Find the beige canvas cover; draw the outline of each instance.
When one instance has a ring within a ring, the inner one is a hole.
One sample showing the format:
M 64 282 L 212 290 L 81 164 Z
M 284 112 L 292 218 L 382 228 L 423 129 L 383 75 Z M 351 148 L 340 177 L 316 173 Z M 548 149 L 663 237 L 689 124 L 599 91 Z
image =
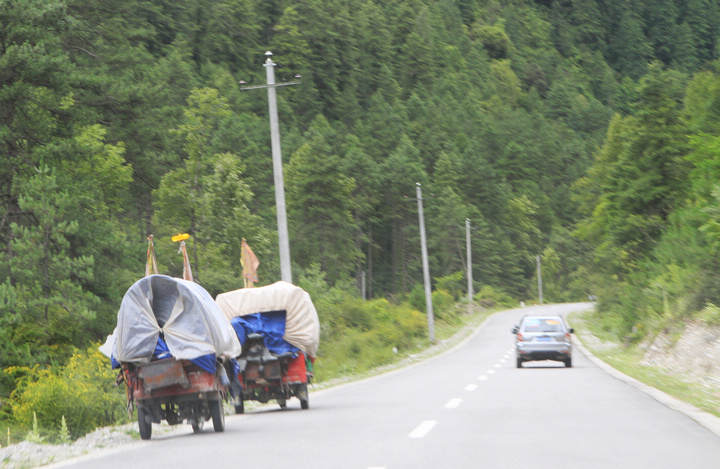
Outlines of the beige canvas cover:
M 289 343 L 297 347 L 311 357 L 315 358 L 318 350 L 320 330 L 319 319 L 315 308 L 308 293 L 299 287 L 287 282 L 280 281 L 268 286 L 240 289 L 220 294 L 216 298 L 216 303 L 229 319 L 240 316 L 273 311 L 286 311 L 285 335 L 282 337 Z

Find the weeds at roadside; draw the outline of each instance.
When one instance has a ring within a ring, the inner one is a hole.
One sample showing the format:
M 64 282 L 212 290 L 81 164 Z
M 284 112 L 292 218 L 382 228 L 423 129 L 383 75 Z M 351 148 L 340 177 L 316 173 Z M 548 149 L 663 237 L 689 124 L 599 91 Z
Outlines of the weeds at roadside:
M 643 353 L 641 349 L 637 344 L 628 346 L 612 341 L 608 335 L 593 329 L 592 322 L 587 321 L 588 315 L 593 313 L 585 313 L 571 314 L 572 325 L 575 330 L 575 335 L 592 354 L 617 370 L 635 379 L 716 416 L 720 417 L 720 381 L 710 382 L 707 378 L 672 372 L 661 367 L 642 365 Z

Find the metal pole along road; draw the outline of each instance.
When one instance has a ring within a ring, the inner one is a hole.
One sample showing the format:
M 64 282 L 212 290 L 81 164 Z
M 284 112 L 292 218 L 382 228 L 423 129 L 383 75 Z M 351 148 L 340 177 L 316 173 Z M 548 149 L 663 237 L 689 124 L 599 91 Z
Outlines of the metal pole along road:
M 240 87 L 242 91 L 252 89 L 267 88 L 268 94 L 269 115 L 271 135 L 271 143 L 275 190 L 280 264 L 281 268 L 281 280 L 292 284 L 288 229 L 285 200 L 283 171 L 277 110 L 276 87 L 299 84 L 300 82 L 275 83 L 275 76 L 274 69 L 276 65 L 271 58 L 272 54 L 269 50 L 266 54 L 267 58 L 265 63 L 266 71 L 267 85 Z
M 266 73 L 268 88 L 268 97 L 271 133 L 271 141 L 277 216 L 279 246 L 281 270 L 281 279 L 286 282 L 292 283 L 288 231 L 284 187 L 283 171 L 277 111 L 277 103 L 275 85 L 274 63 L 269 55 L 264 65 L 266 69 Z
M 467 267 L 467 280 L 468 302 L 472 304 L 474 293 L 473 289 L 472 266 L 471 246 L 470 225 L 470 219 L 466 218 L 466 235 Z
M 538 283 L 539 297 L 539 304 L 543 304 L 542 278 L 541 275 L 541 260 L 539 255 L 536 256 L 537 270 Z
M 420 183 L 416 183 L 416 192 L 418 204 L 419 219 L 421 240 L 422 258 L 426 304 L 427 310 L 427 317 L 429 333 L 429 338 L 432 343 L 435 343 L 434 324 L 434 319 L 432 301 L 430 282 L 429 267 L 427 251 L 427 246 L 424 221 L 423 205 L 422 200 L 421 187 Z

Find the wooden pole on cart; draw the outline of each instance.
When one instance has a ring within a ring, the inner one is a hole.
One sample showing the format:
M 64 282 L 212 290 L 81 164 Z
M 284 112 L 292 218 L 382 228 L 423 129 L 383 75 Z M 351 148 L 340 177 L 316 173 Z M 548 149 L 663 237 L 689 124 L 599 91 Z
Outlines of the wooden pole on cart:
M 186 234 L 179 234 L 172 237 L 172 242 L 180 242 L 180 247 L 178 252 L 183 254 L 183 280 L 193 281 L 193 277 L 191 267 L 186 249 L 185 240 L 189 238 L 189 234 L 185 233 Z

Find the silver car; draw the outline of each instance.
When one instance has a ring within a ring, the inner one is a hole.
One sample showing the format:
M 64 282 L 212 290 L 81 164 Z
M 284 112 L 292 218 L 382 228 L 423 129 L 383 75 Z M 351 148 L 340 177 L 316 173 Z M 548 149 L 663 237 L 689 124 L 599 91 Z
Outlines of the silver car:
M 524 361 L 549 360 L 564 362 L 566 368 L 572 366 L 572 347 L 571 334 L 574 332 L 572 328 L 568 328 L 562 318 L 558 316 L 525 316 L 519 326 L 515 326 L 512 331 L 516 338 L 516 350 L 517 368 L 521 368 Z

